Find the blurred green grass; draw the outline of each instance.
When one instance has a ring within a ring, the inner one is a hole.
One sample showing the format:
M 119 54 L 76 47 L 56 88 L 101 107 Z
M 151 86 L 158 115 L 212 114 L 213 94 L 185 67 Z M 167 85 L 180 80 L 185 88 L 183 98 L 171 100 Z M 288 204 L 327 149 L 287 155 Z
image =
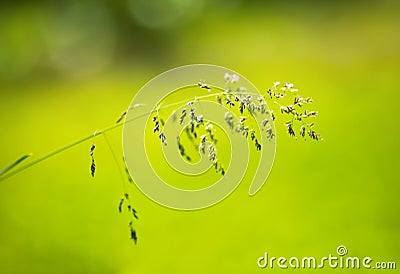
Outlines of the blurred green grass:
M 257 3 L 235 11 L 206 10 L 186 27 L 171 33 L 173 41 L 165 42 L 168 55 L 157 62 L 157 51 L 136 52 L 131 60 L 83 77 L 53 77 L 44 73 L 32 79 L 27 76 L 0 82 L 1 168 L 30 151 L 37 157 L 113 123 L 128 105 L 138 89 L 155 75 L 175 66 L 192 63 L 212 63 L 232 68 L 247 77 L 261 90 L 266 90 L 274 80 L 293 81 L 303 93 L 314 97 L 314 105 L 320 112 L 318 127 L 325 140 L 317 143 L 291 140 L 278 123 L 277 154 L 274 167 L 265 187 L 253 198 L 247 196 L 249 181 L 244 181 L 233 194 L 221 203 L 208 209 L 192 212 L 180 212 L 157 206 L 132 186 L 133 202 L 139 213 L 138 231 L 139 241 L 137 247 L 129 240 L 127 216 L 119 216 L 117 206 L 123 191 L 117 168 L 103 138 L 97 137 L 96 160 L 98 169 L 94 180 L 90 176 L 89 142 L 78 146 L 0 184 L 0 273 L 255 273 L 269 270 L 259 270 L 255 261 L 266 251 L 276 256 L 325 256 L 334 252 L 338 245 L 345 244 L 353 256 L 370 256 L 377 260 L 396 260 L 399 256 L 399 190 L 397 169 L 399 165 L 397 106 L 399 98 L 397 79 L 399 72 L 398 6 L 389 1 L 375 5 L 341 5 L 337 7 L 305 5 L 267 7 Z M 121 130 L 107 134 L 118 156 L 122 155 Z M 166 35 L 153 31 L 149 35 Z M 336 270 L 324 269 L 328 273 Z

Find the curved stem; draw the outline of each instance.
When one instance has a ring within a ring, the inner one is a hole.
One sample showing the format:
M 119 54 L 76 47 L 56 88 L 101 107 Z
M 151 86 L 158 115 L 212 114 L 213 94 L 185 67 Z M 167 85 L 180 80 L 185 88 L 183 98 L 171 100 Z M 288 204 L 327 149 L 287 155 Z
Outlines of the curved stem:
M 21 172 L 44 161 L 69 149 L 88 140 L 92 139 L 92 138 L 103 134 L 114 129 L 119 127 L 123 125 L 123 123 L 119 123 L 101 130 L 97 131 L 93 134 L 91 134 L 85 137 L 67 145 L 56 150 L 46 155 L 27 164 L 21 167 L 9 172 L 4 175 L 0 175 L 0 182 Z M 126 123 L 136 120 L 144 116 L 151 114 L 153 111 L 146 113 L 134 117 L 126 121 Z
M 22 157 L 22 160 L 18 160 L 13 164 L 5 169 L 0 173 L 0 182 L 13 176 L 52 157 L 80 144 L 97 136 L 102 135 L 107 132 L 119 127 L 123 125 L 124 123 L 119 123 L 120 121 L 119 119 L 118 123 L 109 127 L 96 131 L 96 132 L 67 145 L 56 150 L 21 167 L 10 171 L 10 169 L 14 167 L 18 164 L 23 160 L 27 158 L 27 156 Z M 187 100 L 183 100 L 178 102 L 172 103 L 161 107 L 159 106 L 155 109 L 151 111 L 134 117 L 130 119 L 125 121 L 125 123 L 128 123 L 150 114 L 156 112 L 160 109 L 164 109 L 173 106 L 181 104 L 187 102 Z M 197 100 L 202 99 L 225 93 L 224 89 L 217 87 L 211 87 L 223 91 L 221 92 L 213 93 L 197 97 L 196 98 Z M 250 94 L 252 93 L 241 92 L 241 94 Z M 234 94 L 238 92 L 231 92 Z

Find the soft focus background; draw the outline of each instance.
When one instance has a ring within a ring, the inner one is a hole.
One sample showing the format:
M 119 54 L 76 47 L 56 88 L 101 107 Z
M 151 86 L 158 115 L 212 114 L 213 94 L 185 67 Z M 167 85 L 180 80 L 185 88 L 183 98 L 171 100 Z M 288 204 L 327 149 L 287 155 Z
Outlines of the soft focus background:
M 345 245 L 352 256 L 368 256 L 381 261 L 398 261 L 400 253 L 399 152 L 399 125 L 398 116 L 400 61 L 400 5 L 398 1 L 291 1 L 189 0 L 147 1 L 131 0 L 109 1 L 2 1 L 0 10 L 0 169 L 26 153 L 32 152 L 35 158 L 114 123 L 140 87 L 157 74 L 176 66 L 194 63 L 211 63 L 231 68 L 246 76 L 262 91 L 277 80 L 294 82 L 303 94 L 313 96 L 320 115 L 318 128 L 325 139 L 319 143 L 290 139 L 278 123 L 278 144 L 275 165 L 265 187 L 253 198 L 247 196 L 249 182 L 244 182 L 228 199 L 211 208 L 194 212 L 181 212 L 158 206 L 132 186 L 130 190 L 140 218 L 137 226 L 139 241 L 137 247 L 129 239 L 127 215 L 119 215 L 117 208 L 123 189 L 118 170 L 102 137 L 97 138 L 96 161 L 98 169 L 94 180 L 90 175 L 89 141 L 0 183 L 0 273 L 253 273 L 282 270 L 259 269 L 255 261 L 266 251 L 273 256 L 325 256 L 335 254 L 337 245 Z M 117 155 L 121 155 L 121 129 L 107 134 Z M 339 271 L 326 268 L 323 273 Z

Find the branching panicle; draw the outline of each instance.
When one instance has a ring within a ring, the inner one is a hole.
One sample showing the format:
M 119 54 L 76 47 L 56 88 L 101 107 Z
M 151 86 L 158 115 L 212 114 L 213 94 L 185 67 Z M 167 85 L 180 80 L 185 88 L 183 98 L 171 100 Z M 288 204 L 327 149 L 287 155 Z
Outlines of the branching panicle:
M 292 83 L 284 82 L 285 83 L 275 82 L 272 87 L 267 90 L 264 96 L 250 93 L 243 87 L 236 87 L 240 80 L 238 75 L 227 73 L 224 75 L 225 85 L 222 92 L 213 93 L 208 96 L 222 106 L 231 108 L 231 112 L 226 112 L 224 117 L 225 121 L 232 132 L 243 136 L 255 147 L 256 151 L 261 151 L 263 137 L 270 141 L 275 138 L 272 121 L 275 121 L 276 117 L 273 110 L 268 108 L 266 100 L 271 100 L 280 108 L 275 111 L 288 119 L 285 124 L 289 136 L 296 138 L 300 135 L 302 139 L 322 140 L 321 136 L 314 128 L 314 122 L 309 121 L 318 116 L 318 111 L 307 109 L 314 100 L 310 97 L 303 97 L 298 94 L 298 90 Z M 217 173 L 224 176 L 226 171 L 223 165 L 218 159 L 217 148 L 218 141 L 213 123 L 204 119 L 203 115 L 198 113 L 196 107 L 200 104 L 198 98 L 195 97 L 187 103 L 180 113 L 175 109 L 172 114 L 172 122 L 179 121 L 180 125 L 184 125 L 184 130 L 194 148 L 198 150 L 201 155 L 208 158 Z M 126 118 L 129 109 L 143 104 L 136 104 L 121 114 L 114 125 L 76 142 L 66 146 L 13 172 L 7 172 L 31 155 L 25 155 L 0 172 L 0 181 L 4 178 L 3 174 L 7 173 L 6 177 L 10 176 L 59 153 L 67 149 L 92 138 L 92 143 L 90 149 L 91 164 L 90 169 L 91 176 L 95 177 L 96 169 L 94 154 L 95 146 L 94 141 L 95 137 L 108 131 L 120 126 L 120 122 Z M 136 245 L 138 238 L 134 226 L 134 222 L 139 219 L 137 211 L 130 202 L 130 198 L 124 184 L 125 192 L 118 204 L 118 211 L 122 213 L 128 211 L 130 220 L 129 225 L 130 237 Z M 152 133 L 157 135 L 162 145 L 167 146 L 167 137 L 164 132 L 165 121 L 159 116 L 160 104 L 151 112 L 153 125 Z M 185 148 L 177 135 L 177 145 L 180 155 L 189 162 L 193 159 L 187 153 Z M 197 84 L 199 88 L 204 89 L 210 93 L 212 89 L 204 80 L 200 80 Z M 126 179 L 132 184 L 133 181 L 125 164 Z M 253 126 L 256 116 L 258 121 L 262 121 L 259 128 Z M 242 115 L 237 119 L 232 112 Z M 122 170 L 120 167 L 121 178 L 125 181 Z M 287 103 L 283 103 L 286 98 Z
M 310 97 L 305 98 L 297 94 L 299 90 L 291 83 L 285 82 L 282 86 L 279 82 L 275 82 L 272 88 L 268 89 L 265 96 L 267 99 L 274 100 L 275 104 L 279 105 L 279 109 L 281 114 L 290 116 L 291 120 L 286 122 L 285 125 L 287 127 L 289 136 L 296 137 L 297 134 L 303 138 L 306 139 L 307 136 L 314 140 L 322 140 L 321 135 L 314 130 L 307 130 L 308 134 L 306 136 L 306 129 L 312 127 L 313 127 L 314 123 L 305 123 L 309 118 L 318 117 L 318 111 L 313 110 L 303 109 L 305 106 L 311 104 L 314 100 Z M 291 103 L 286 105 L 278 103 L 287 97 L 291 97 Z M 271 111 L 272 119 L 275 120 L 275 117 Z M 301 125 L 295 125 L 295 123 L 299 123 Z

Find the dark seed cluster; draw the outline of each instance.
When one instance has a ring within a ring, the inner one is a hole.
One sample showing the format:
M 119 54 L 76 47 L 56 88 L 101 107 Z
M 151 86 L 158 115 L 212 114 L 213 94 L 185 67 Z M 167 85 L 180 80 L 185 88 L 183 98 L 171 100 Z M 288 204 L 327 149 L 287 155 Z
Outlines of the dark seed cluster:
M 153 133 L 157 133 L 158 131 L 158 136 L 164 146 L 168 145 L 167 144 L 167 139 L 165 135 L 162 131 L 162 127 L 166 124 L 165 123 L 163 119 L 159 119 L 158 115 L 155 115 L 152 120 L 154 123 Z
M 138 220 L 139 219 L 137 213 L 137 211 L 132 206 L 130 202 L 130 198 L 128 193 L 125 193 L 123 197 L 121 199 L 119 203 L 118 208 L 119 212 L 122 213 L 125 208 L 129 214 L 130 212 L 130 216 L 131 220 L 129 223 L 130 235 L 135 244 L 137 243 L 137 234 L 135 229 L 134 228 L 134 220 Z
M 211 90 L 211 87 L 207 84 L 205 80 L 201 80 L 198 82 L 198 86 L 201 88 L 205 89 L 209 91 Z
M 303 107 L 312 103 L 313 99 L 310 97 L 303 98 L 297 94 L 298 90 L 294 86 L 293 84 L 285 82 L 282 86 L 279 82 L 275 82 L 272 88 L 268 89 L 267 92 L 268 98 L 274 100 L 274 103 L 279 105 L 281 107 L 279 109 L 281 114 L 290 116 L 291 120 L 286 122 L 285 125 L 287 127 L 287 131 L 289 135 L 295 137 L 298 135 L 305 139 L 308 135 L 308 137 L 314 140 L 323 140 L 319 133 L 312 129 L 310 129 L 314 127 L 314 123 L 307 123 L 308 119 L 314 117 L 318 117 L 318 111 L 312 111 L 305 109 L 303 111 Z M 291 102 L 289 104 L 285 105 L 280 104 L 279 102 L 289 97 Z
M 242 88 L 237 88 L 234 92 L 232 89 L 228 88 L 223 92 L 222 97 L 231 108 L 236 106 L 241 116 L 237 124 L 234 118 L 230 112 L 226 112 L 225 116 L 225 120 L 231 130 L 234 130 L 242 135 L 247 138 L 252 133 L 251 141 L 253 141 L 255 146 L 257 150 L 261 150 L 261 142 L 256 138 L 256 134 L 254 129 L 249 125 L 245 125 L 245 122 L 251 118 L 259 115 L 264 116 L 262 124 L 262 131 L 266 133 L 266 138 L 271 141 L 275 136 L 273 129 L 269 122 L 272 118 L 274 121 L 275 117 L 272 111 L 269 111 L 265 100 L 262 96 L 254 96 L 247 93 L 245 88 L 241 87 Z
M 180 155 L 188 161 L 190 162 L 191 161 L 191 157 L 188 155 L 187 154 L 185 151 L 185 149 L 183 145 L 182 145 L 180 141 L 180 137 L 178 135 L 177 138 L 177 143 L 180 154 Z
M 96 145 L 92 144 L 90 149 L 91 165 L 90 169 L 91 171 L 91 176 L 94 177 L 96 169 L 95 161 L 94 158 L 94 154 L 95 146 Z
M 217 155 L 216 145 L 218 140 L 215 137 L 215 131 L 213 127 L 212 123 L 204 121 L 203 115 L 198 115 L 196 108 L 193 101 L 189 101 L 186 106 L 181 112 L 179 119 L 179 124 L 185 124 L 185 132 L 194 147 L 200 151 L 203 155 L 207 154 L 208 158 L 213 164 L 217 166 L 216 172 L 224 175 L 225 171 L 222 165 L 218 162 Z M 185 148 L 181 142 L 179 136 L 177 136 L 177 143 L 179 151 L 182 157 L 189 161 L 192 159 L 186 152 Z M 205 131 L 205 134 L 199 136 L 199 132 Z M 205 88 L 203 86 L 199 85 L 201 88 Z

